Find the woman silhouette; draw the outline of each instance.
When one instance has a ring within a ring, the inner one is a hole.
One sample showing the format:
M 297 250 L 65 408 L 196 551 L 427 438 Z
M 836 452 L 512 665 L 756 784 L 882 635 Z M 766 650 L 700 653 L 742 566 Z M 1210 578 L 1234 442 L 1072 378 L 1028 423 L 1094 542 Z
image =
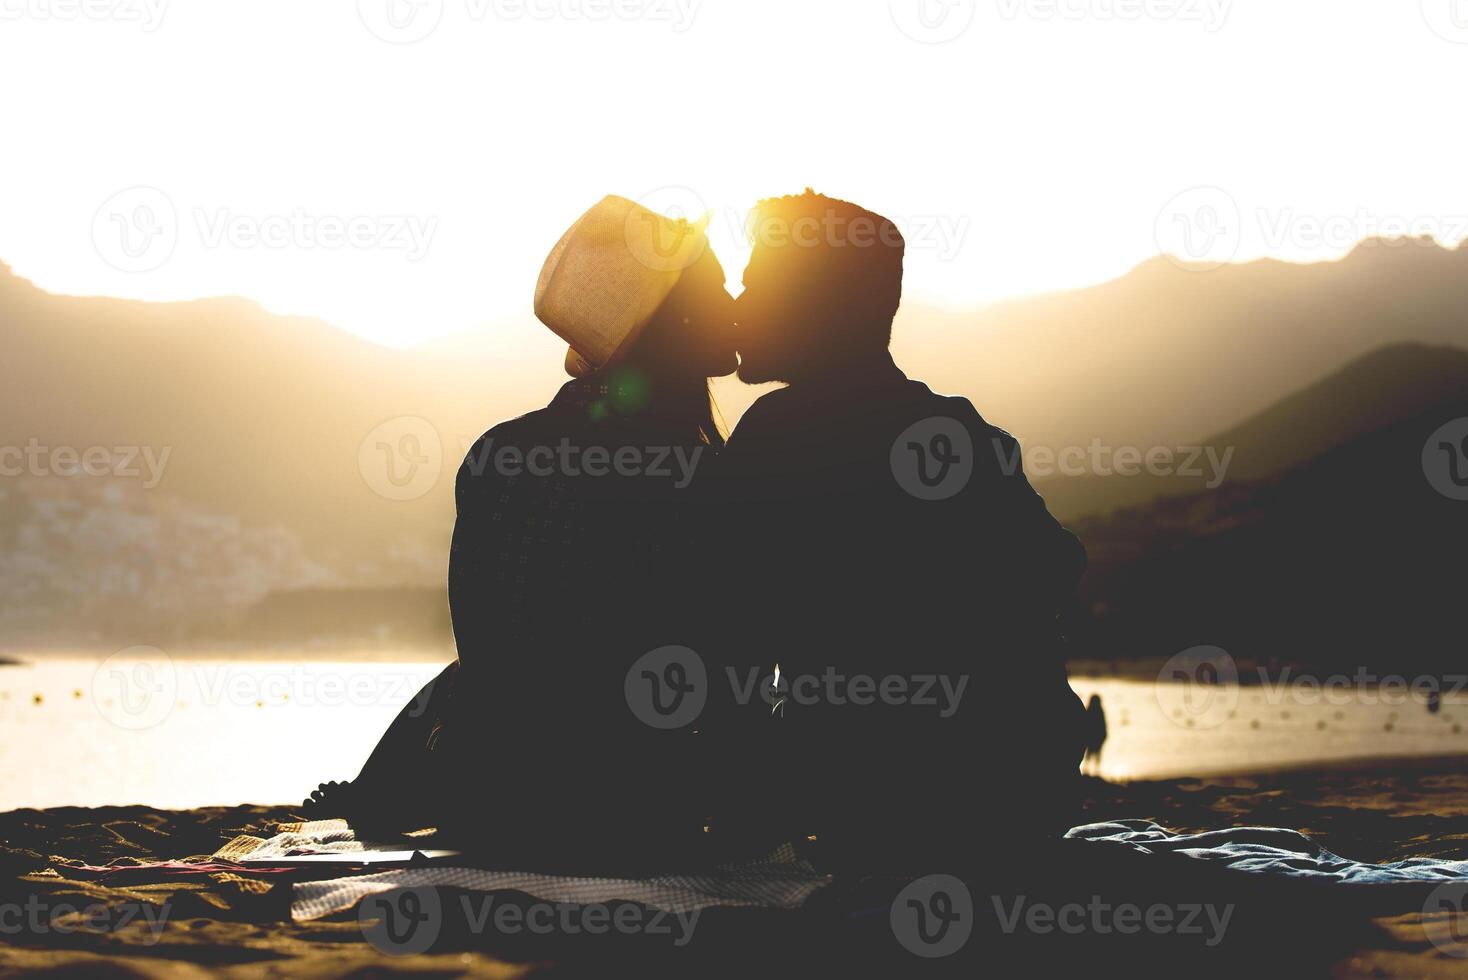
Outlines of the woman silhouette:
M 659 730 L 640 721 L 623 692 L 629 670 L 642 654 L 681 640 L 699 571 L 688 548 L 687 491 L 697 466 L 723 446 L 707 379 L 734 371 L 731 298 L 702 226 L 665 218 L 624 199 L 608 197 L 582 217 L 553 249 L 537 286 L 536 313 L 569 344 L 568 381 L 546 408 L 496 426 L 474 444 L 456 478 L 457 518 L 449 562 L 449 596 L 458 658 L 403 711 L 352 784 L 325 784 L 307 804 L 315 813 L 348 815 L 357 825 L 458 827 L 467 832 L 495 831 L 515 840 L 517 855 L 539 840 L 563 859 L 584 842 L 586 854 L 637 854 L 639 842 L 655 849 L 702 832 L 700 807 L 679 776 L 688 776 L 692 732 Z

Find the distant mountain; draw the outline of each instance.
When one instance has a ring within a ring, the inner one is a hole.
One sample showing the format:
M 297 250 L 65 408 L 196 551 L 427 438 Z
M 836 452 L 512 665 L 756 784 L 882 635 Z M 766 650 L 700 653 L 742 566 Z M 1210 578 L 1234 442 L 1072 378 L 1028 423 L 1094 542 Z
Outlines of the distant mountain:
M 0 483 L 0 644 L 62 635 L 88 640 L 114 635 L 130 642 L 162 642 L 186 619 L 243 610 L 273 591 L 314 586 L 356 587 L 442 584 L 452 520 L 452 478 L 464 450 L 486 427 L 543 402 L 561 381 L 561 345 L 532 324 L 486 331 L 473 350 L 400 350 L 379 347 L 317 320 L 272 315 L 244 299 L 159 303 L 50 295 L 0 266 L 0 445 L 32 456 L 10 459 Z M 421 449 L 431 476 L 412 499 L 391 499 L 381 494 L 386 462 L 368 437 L 382 422 L 400 417 L 423 419 Z M 76 467 L 71 455 L 95 449 L 113 453 L 124 478 L 56 474 Z
M 521 412 L 555 382 L 558 365 L 540 331 L 503 332 L 496 347 L 484 346 L 472 360 L 441 352 L 400 351 L 374 345 L 318 320 L 270 315 L 249 300 L 223 299 L 161 304 L 49 295 L 0 268 L 0 314 L 6 383 L 0 393 L 0 445 L 139 447 L 172 450 L 159 489 L 251 525 L 285 527 L 316 548 L 356 563 L 382 553 L 387 537 L 428 520 L 446 520 L 444 492 L 407 504 L 374 495 L 358 468 L 358 448 L 375 425 L 398 416 L 422 417 L 439 430 L 449 477 L 462 454 L 458 446 L 500 419 Z M 527 371 L 521 362 L 539 346 L 549 363 L 543 371 Z
M 429 584 L 442 581 L 452 510 L 451 480 L 465 447 L 491 424 L 524 411 L 559 384 L 559 345 L 542 330 L 491 330 L 474 353 L 385 349 L 315 319 L 276 316 L 241 298 L 167 304 L 49 295 L 0 266 L 0 446 L 41 454 L 9 466 L 0 486 L 0 636 L 46 632 L 51 621 L 153 624 L 161 630 L 187 606 L 246 606 L 270 591 L 304 585 Z M 440 478 L 419 498 L 395 501 L 375 491 L 359 460 L 364 442 L 377 425 L 397 417 L 421 418 L 429 427 Z M 127 478 L 58 477 L 70 456 L 96 448 L 117 452 Z
M 0 477 L 0 645 L 63 637 L 100 642 L 166 642 L 188 622 L 232 622 L 267 596 L 299 589 L 441 588 L 452 521 L 452 476 L 464 450 L 490 424 L 543 405 L 561 382 L 562 345 L 529 316 L 410 350 L 381 348 L 317 320 L 273 315 L 242 298 L 156 303 L 48 294 L 0 264 L 0 450 L 85 453 L 96 448 L 129 460 L 136 475 L 122 478 L 56 475 L 65 462 Z M 1187 445 L 1245 419 L 1379 347 L 1409 342 L 1460 347 L 1468 334 L 1468 249 L 1373 242 L 1339 262 L 1314 265 L 1256 262 L 1202 273 L 1154 259 L 1112 283 L 965 312 L 905 304 L 893 334 L 899 364 L 938 390 L 967 394 L 990 420 L 1015 432 L 1030 446 L 1085 446 L 1095 437 L 1117 446 Z M 1360 432 L 1375 412 L 1392 413 L 1392 396 L 1358 406 L 1334 392 L 1321 398 L 1310 426 L 1271 442 L 1240 426 L 1239 443 L 1266 448 L 1236 457 L 1234 474 L 1300 457 L 1342 411 L 1343 428 Z M 732 425 L 759 391 L 725 380 L 716 385 L 725 420 Z M 397 477 L 420 471 L 428 476 L 403 493 Z M 1256 421 L 1260 428 L 1288 429 L 1293 423 Z
M 893 332 L 900 365 L 937 389 L 969 396 L 988 420 L 1009 430 L 1028 445 L 1058 450 L 1099 439 L 1113 448 L 1192 445 L 1209 433 L 1219 433 L 1377 348 L 1408 342 L 1468 348 L 1468 248 L 1445 249 L 1425 240 L 1366 241 L 1340 261 L 1305 265 L 1263 260 L 1201 271 L 1159 256 L 1116 280 L 1089 288 L 999 304 L 977 312 L 906 309 Z
M 1233 481 L 1215 491 L 1167 498 L 1073 525 L 1088 547 L 1091 563 L 1084 586 L 1092 617 L 1076 655 L 1109 657 L 1168 656 L 1196 645 L 1220 645 L 1236 657 L 1312 664 L 1334 672 L 1349 664 L 1391 673 L 1444 671 L 1462 674 L 1463 596 L 1468 594 L 1468 566 L 1462 555 L 1468 536 L 1468 503 L 1441 495 L 1424 473 L 1423 453 L 1429 437 L 1449 421 L 1468 417 L 1468 388 L 1460 388 L 1457 398 L 1344 443 L 1264 479 Z M 1289 430 L 1295 428 L 1279 413 L 1269 413 Z M 1301 416 L 1302 429 L 1312 424 L 1308 413 Z
M 1277 402 L 1224 432 L 1192 442 L 1213 450 L 1217 459 L 1227 458 L 1226 480 L 1231 483 L 1263 479 L 1310 461 L 1347 442 L 1419 416 L 1429 416 L 1468 397 L 1468 349 L 1402 344 L 1373 351 L 1317 382 Z M 1163 498 L 1202 492 L 1215 476 L 1200 464 L 1201 475 L 1090 475 L 1078 477 L 1055 477 L 1035 482 L 1053 512 L 1065 521 Z

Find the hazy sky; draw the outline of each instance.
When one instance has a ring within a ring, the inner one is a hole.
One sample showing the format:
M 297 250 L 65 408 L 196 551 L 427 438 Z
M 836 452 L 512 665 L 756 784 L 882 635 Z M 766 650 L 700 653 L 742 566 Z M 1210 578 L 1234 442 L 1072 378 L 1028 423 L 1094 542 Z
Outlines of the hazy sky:
M 1468 83 L 1468 0 L 494 0 L 0 0 L 0 88 L 6 93 L 0 258 L 49 290 L 164 299 L 240 293 L 280 312 L 316 314 L 376 340 L 398 344 L 528 314 L 536 271 L 563 226 L 608 191 L 645 199 L 662 210 L 714 209 L 714 240 L 737 282 L 741 217 L 757 197 L 814 186 L 895 217 L 910 237 L 908 295 L 962 304 L 1104 280 L 1161 250 L 1217 261 L 1271 254 L 1302 260 L 1337 257 L 1364 234 L 1416 232 L 1455 242 L 1468 235 L 1468 131 L 1461 122 Z

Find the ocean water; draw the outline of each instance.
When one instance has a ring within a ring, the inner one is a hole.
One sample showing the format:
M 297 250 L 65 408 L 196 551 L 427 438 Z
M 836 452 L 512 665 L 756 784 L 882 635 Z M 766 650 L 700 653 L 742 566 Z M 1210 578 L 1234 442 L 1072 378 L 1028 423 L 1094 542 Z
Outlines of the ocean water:
M 1215 775 L 1376 759 L 1468 755 L 1468 691 L 1455 692 L 1450 684 L 1439 691 L 1439 711 L 1430 713 L 1425 697 L 1409 691 L 1404 684 L 1379 686 L 1297 684 L 1204 686 L 1106 678 L 1072 677 L 1072 686 L 1083 700 L 1099 694 L 1107 721 L 1108 737 L 1101 755 L 1099 774 L 1113 780 Z
M 295 802 L 323 780 L 352 778 L 389 722 L 440 669 L 443 661 L 359 659 L 272 660 L 211 657 L 170 657 L 143 648 L 104 658 L 50 656 L 27 665 L 0 667 L 0 809 L 137 803 L 173 808 L 218 804 Z M 1120 780 L 1224 773 L 1372 758 L 1468 754 L 1468 694 L 1448 694 L 1435 715 L 1421 698 L 1396 689 L 1354 688 L 1329 692 L 1303 687 L 1197 687 L 1111 678 L 1076 677 L 1071 684 L 1083 698 L 1100 694 L 1110 733 L 1101 757 L 1100 774 Z M 1023 697 L 1023 692 L 983 692 L 971 684 L 968 696 Z
M 141 803 L 169 809 L 218 804 L 299 802 L 322 780 L 352 779 L 391 720 L 441 668 L 441 663 L 352 660 L 276 660 L 168 657 L 147 649 L 103 659 L 50 656 L 31 665 L 0 667 L 0 808 Z

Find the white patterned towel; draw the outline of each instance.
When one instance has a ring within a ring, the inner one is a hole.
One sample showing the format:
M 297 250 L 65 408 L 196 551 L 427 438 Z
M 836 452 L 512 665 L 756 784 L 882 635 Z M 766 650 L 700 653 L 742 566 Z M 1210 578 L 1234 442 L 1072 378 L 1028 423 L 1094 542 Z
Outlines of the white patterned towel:
M 586 905 L 632 902 L 678 915 L 718 907 L 745 907 L 795 909 L 831 880 L 786 849 L 764 860 L 697 874 L 660 876 L 640 879 L 575 877 L 454 867 L 411 868 L 349 878 L 297 883 L 293 890 L 292 918 L 303 922 L 350 909 L 369 896 L 397 889 L 432 887 L 454 887 L 481 892 L 518 891 L 547 902 Z
M 213 858 L 224 860 L 237 861 L 325 854 L 362 852 L 366 849 L 344 819 L 323 820 L 280 824 L 276 835 L 268 839 L 246 835 L 235 837 L 214 853 Z

